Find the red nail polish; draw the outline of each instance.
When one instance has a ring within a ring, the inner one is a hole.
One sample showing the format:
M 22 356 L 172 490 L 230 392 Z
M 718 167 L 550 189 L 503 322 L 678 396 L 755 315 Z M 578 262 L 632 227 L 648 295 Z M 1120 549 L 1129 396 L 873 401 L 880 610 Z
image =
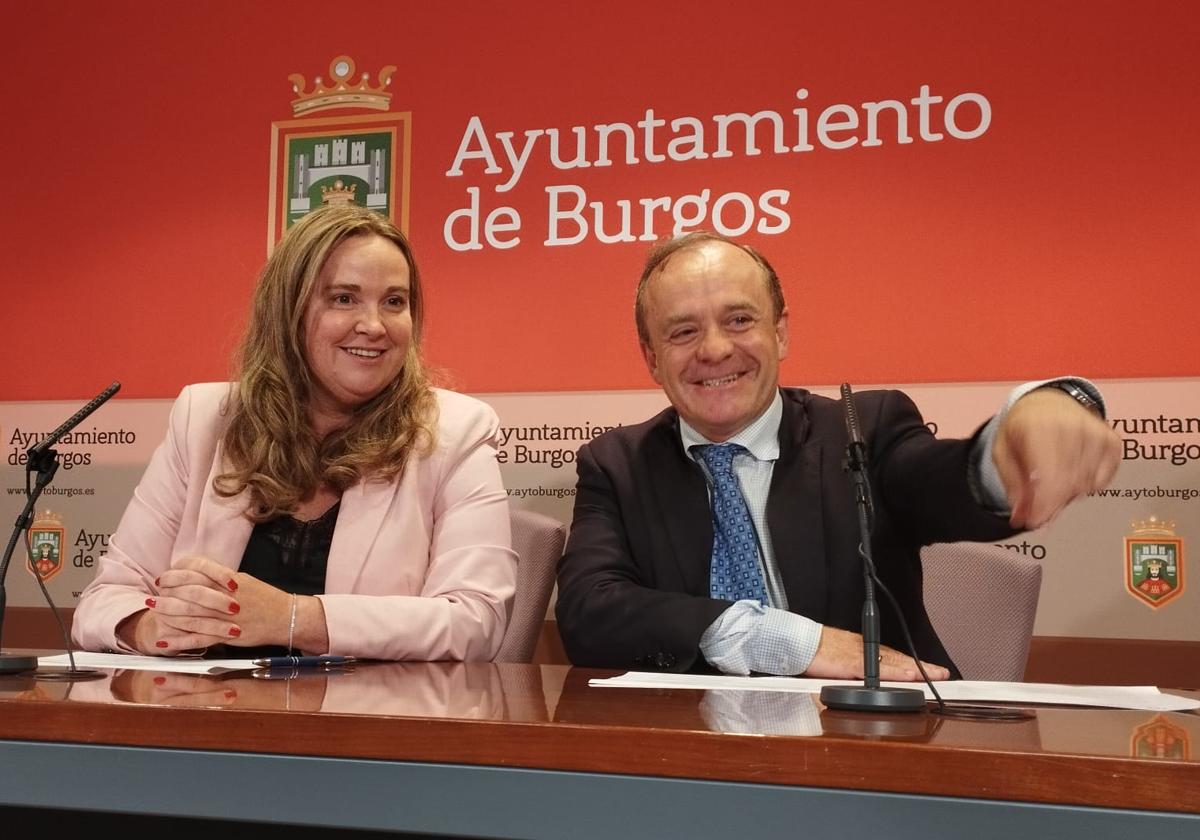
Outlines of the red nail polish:
M 227 690 L 224 695 L 228 699 L 235 699 L 237 696 L 237 692 L 233 690 Z
M 230 591 L 237 591 L 238 585 L 236 581 L 232 579 L 228 581 L 227 586 Z
M 240 637 L 242 630 L 238 627 L 235 626 L 230 628 L 229 635 L 235 637 Z
M 157 648 L 168 648 L 168 643 L 164 640 L 160 640 L 155 643 Z
M 162 685 L 166 683 L 166 678 L 162 676 L 157 676 L 153 678 L 153 682 L 157 685 Z
M 240 604 L 236 602 L 232 602 L 229 606 L 229 613 L 236 614 L 240 612 Z
M 154 582 L 156 586 L 160 586 L 160 578 L 156 578 Z
M 153 598 L 148 598 L 144 601 L 146 606 L 152 608 L 156 606 L 156 600 Z

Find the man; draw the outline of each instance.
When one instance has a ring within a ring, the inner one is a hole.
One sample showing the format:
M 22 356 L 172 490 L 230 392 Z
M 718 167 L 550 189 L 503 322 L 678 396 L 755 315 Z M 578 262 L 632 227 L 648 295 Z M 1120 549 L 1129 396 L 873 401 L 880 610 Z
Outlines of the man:
M 1144 578 L 1137 588 L 1144 593 L 1156 599 L 1169 592 L 1173 585 L 1167 580 L 1162 578 L 1161 574 L 1165 562 L 1153 556 L 1148 562 L 1148 576 Z
M 652 251 L 640 281 L 635 312 L 643 356 L 673 406 L 647 422 L 608 433 L 580 448 L 574 522 L 559 570 L 558 624 L 568 655 L 575 664 L 612 668 L 682 670 L 710 667 L 729 673 L 803 674 L 831 678 L 861 678 L 862 573 L 855 506 L 842 465 L 847 437 L 840 403 L 797 389 L 779 389 L 779 362 L 788 354 L 788 314 L 778 279 L 766 260 L 749 248 L 715 234 L 697 233 L 668 242 Z M 969 440 L 935 440 L 909 398 L 897 391 L 861 392 L 856 401 L 867 449 L 877 513 L 872 543 L 879 578 L 901 604 L 919 654 L 934 680 L 956 673 L 923 608 L 919 547 L 934 542 L 998 539 L 1046 523 L 1074 498 L 1109 482 L 1120 458 L 1118 439 L 1101 418 L 1100 396 L 1082 379 L 1018 388 L 1005 411 Z M 914 660 L 893 648 L 906 648 L 895 612 L 882 596 L 882 679 L 919 679 Z

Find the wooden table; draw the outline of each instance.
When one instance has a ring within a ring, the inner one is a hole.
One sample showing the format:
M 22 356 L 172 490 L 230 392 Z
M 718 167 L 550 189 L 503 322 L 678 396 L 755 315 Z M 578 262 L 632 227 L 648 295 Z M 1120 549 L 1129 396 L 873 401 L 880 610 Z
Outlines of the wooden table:
M 826 710 L 809 694 L 588 688 L 587 678 L 610 674 L 558 666 L 424 663 L 359 665 L 353 672 L 267 680 L 242 675 L 214 678 L 141 671 L 110 672 L 102 681 L 64 684 L 0 678 L 0 805 L 81 809 L 486 837 L 555 838 L 723 838 L 824 836 L 987 837 L 1200 837 L 1200 715 L 1042 707 L 1029 722 L 983 723 L 921 715 L 862 715 Z

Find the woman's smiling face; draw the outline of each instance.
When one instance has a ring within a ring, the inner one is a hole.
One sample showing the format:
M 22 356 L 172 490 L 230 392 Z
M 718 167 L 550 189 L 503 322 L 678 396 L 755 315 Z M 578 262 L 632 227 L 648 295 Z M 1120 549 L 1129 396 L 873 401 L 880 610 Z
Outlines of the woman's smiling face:
M 334 249 L 321 271 L 304 315 L 304 356 L 315 383 L 308 410 L 319 433 L 343 425 L 356 408 L 378 395 L 401 374 L 412 342 L 413 323 L 409 305 L 411 277 L 405 256 L 395 244 L 380 236 L 372 234 L 351 237 Z

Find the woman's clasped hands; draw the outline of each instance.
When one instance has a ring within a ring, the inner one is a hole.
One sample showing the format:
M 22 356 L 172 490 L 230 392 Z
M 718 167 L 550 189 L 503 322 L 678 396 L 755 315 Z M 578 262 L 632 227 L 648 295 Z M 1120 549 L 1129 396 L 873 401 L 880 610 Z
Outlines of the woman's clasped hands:
M 172 655 L 204 649 L 220 644 L 244 647 L 286 643 L 292 595 L 246 574 L 236 572 L 202 555 L 180 558 L 154 581 L 157 592 L 145 599 L 146 610 L 133 616 L 117 631 L 124 641 L 144 654 Z

